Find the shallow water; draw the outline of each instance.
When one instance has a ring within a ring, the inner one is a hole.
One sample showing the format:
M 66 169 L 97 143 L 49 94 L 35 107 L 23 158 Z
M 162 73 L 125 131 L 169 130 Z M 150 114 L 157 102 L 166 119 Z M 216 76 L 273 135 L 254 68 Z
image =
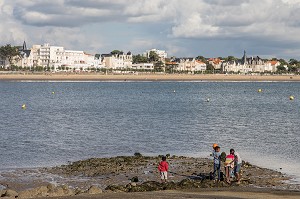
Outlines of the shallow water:
M 208 156 L 211 151 L 211 145 L 215 142 L 219 143 L 222 151 L 229 152 L 229 148 L 235 148 L 245 160 L 261 166 L 283 171 L 300 179 L 299 165 L 300 161 L 299 136 L 300 104 L 299 97 L 300 83 L 296 82 L 67 82 L 0 82 L 0 113 L 1 158 L 0 169 L 48 166 L 60 165 L 71 161 L 93 157 L 104 157 L 122 155 L 131 155 L 137 152 L 150 155 L 165 154 L 171 154 L 197 156 Z M 289 100 L 290 95 L 296 96 L 294 101 Z M 25 110 L 21 108 L 22 104 L 28 106 Z M 264 92 L 257 92 L 260 87 Z

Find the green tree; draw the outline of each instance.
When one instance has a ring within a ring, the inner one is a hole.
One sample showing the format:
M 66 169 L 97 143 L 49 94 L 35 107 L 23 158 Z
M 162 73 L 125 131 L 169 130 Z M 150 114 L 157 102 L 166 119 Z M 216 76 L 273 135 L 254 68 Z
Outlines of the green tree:
M 290 59 L 289 62 L 289 64 L 293 66 L 297 66 L 299 63 L 299 61 L 295 59 Z
M 158 62 L 160 57 L 158 56 L 156 52 L 152 51 L 150 51 L 149 56 L 149 61 L 152 62 Z
M 207 73 L 214 73 L 215 70 L 213 65 L 211 64 L 207 64 L 206 74 Z
M 286 70 L 286 69 L 283 65 L 279 65 L 278 67 L 277 65 L 277 71 L 280 72 L 285 72 Z
M 164 70 L 164 65 L 162 61 L 159 61 L 155 63 L 154 66 L 154 70 L 158 72 L 163 72 Z
M 234 61 L 238 59 L 233 56 L 229 56 L 223 60 L 228 61 Z
M 110 53 L 114 55 L 117 54 L 121 53 L 123 51 L 118 50 L 114 50 Z
M 199 60 L 205 63 L 207 62 L 207 59 L 203 56 L 198 56 L 197 55 L 196 60 Z
M 137 55 L 133 55 L 133 62 L 134 64 L 139 63 L 147 63 L 148 61 L 147 57 L 142 56 L 139 54 Z
M 298 71 L 298 67 L 293 65 L 289 65 L 288 68 L 289 71 L 292 72 L 297 72 Z
M 0 48 L 0 56 L 1 56 L 8 59 L 8 60 L 10 64 L 11 65 L 12 65 L 14 60 L 17 61 L 20 59 L 20 53 L 18 49 L 18 47 L 14 46 L 9 45 L 11 44 L 6 44 L 8 45 L 2 46 Z
M 288 64 L 284 59 L 280 59 L 278 60 L 281 64 L 282 65 L 288 65 Z

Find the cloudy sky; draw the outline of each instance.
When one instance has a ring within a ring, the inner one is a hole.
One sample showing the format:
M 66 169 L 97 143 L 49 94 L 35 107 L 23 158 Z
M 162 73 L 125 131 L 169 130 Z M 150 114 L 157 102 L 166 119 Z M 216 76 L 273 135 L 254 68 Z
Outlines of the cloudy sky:
M 139 54 L 150 48 L 166 50 L 169 56 L 185 57 L 202 55 L 206 57 L 232 56 L 241 57 L 244 49 L 248 55 L 258 55 L 264 58 L 269 58 L 273 57 L 289 59 L 291 58 L 300 59 L 300 0 L 10 0 L 0 0 L 0 45 L 8 44 L 21 45 L 25 39 L 28 45 L 50 43 L 51 45 L 62 46 L 70 50 L 83 50 L 90 53 L 108 53 L 115 49 L 134 52 L 132 54 Z

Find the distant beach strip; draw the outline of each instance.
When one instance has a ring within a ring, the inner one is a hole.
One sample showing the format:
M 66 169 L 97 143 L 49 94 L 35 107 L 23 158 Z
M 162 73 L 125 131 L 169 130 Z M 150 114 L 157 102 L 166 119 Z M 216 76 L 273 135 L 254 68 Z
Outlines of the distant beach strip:
M 238 75 L 216 74 L 159 74 L 111 74 L 107 75 L 99 73 L 85 73 L 81 74 L 67 73 L 48 73 L 40 74 L 22 73 L 18 74 L 0 73 L 0 81 L 201 81 L 221 81 L 228 82 L 232 81 L 261 82 L 272 82 L 281 81 L 285 82 L 296 81 L 300 81 L 300 75 Z

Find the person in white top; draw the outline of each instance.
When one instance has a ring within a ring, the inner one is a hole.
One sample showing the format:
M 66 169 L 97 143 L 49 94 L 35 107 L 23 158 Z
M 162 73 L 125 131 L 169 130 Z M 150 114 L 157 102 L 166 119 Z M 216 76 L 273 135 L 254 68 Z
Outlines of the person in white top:
M 233 149 L 231 149 L 230 152 L 231 153 L 233 154 L 235 158 L 234 161 L 235 165 L 234 163 L 235 167 L 234 165 L 234 174 L 236 178 L 237 182 L 237 184 L 239 184 L 241 179 L 240 178 L 240 173 L 242 164 L 242 160 L 239 154 L 240 153 L 235 152 L 235 150 Z

